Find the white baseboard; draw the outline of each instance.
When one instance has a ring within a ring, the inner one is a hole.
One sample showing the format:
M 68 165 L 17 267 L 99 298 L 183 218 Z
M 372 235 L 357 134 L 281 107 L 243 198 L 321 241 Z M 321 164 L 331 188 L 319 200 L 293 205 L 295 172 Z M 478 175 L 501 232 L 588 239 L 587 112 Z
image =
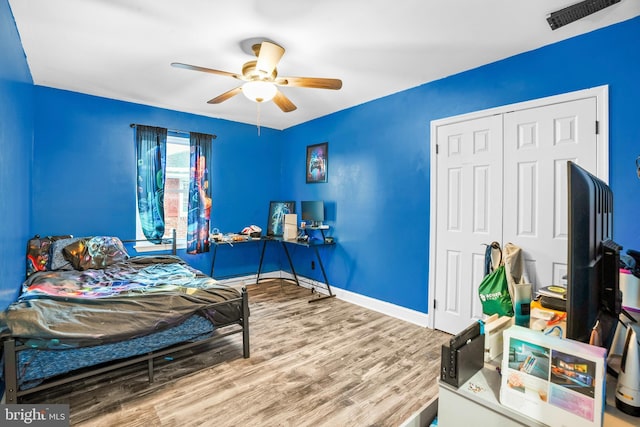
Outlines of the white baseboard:
M 331 289 L 336 298 L 355 304 L 374 311 L 424 327 L 428 327 L 429 316 L 425 313 L 420 312 L 345 290 L 331 284 Z M 223 280 L 218 280 L 219 283 L 236 288 L 240 288 L 250 285 L 255 285 L 256 281 L 256 274 Z M 311 289 L 323 294 L 328 295 L 329 293 L 324 283 L 298 275 L 298 280 L 301 286 Z M 281 270 L 259 275 L 261 279 L 276 278 L 294 279 L 293 274 Z
M 427 327 L 428 323 L 428 314 L 409 309 L 390 303 L 338 288 L 332 287 L 337 298 L 366 308 L 402 320 L 424 327 Z

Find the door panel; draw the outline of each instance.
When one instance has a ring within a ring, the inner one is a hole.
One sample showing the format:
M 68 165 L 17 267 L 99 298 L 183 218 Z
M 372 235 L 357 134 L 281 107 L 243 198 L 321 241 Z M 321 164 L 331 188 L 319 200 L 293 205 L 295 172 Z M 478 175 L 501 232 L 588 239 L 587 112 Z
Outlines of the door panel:
M 504 173 L 507 178 L 504 182 L 505 206 L 504 217 L 504 243 L 511 242 L 521 247 L 525 256 L 528 277 L 536 289 L 553 284 L 560 284 L 566 273 L 567 235 L 567 188 L 566 165 L 567 160 L 575 161 L 595 174 L 597 162 L 596 127 L 596 99 L 594 97 L 512 112 L 504 115 Z
M 436 233 L 436 247 L 435 328 L 456 333 L 469 325 L 471 319 L 481 319 L 482 311 L 477 293 L 478 286 L 484 274 L 484 246 L 494 240 L 501 240 L 502 218 L 502 116 L 493 116 L 440 127 L 437 131 L 440 151 L 436 159 L 438 186 L 436 214 L 438 219 Z

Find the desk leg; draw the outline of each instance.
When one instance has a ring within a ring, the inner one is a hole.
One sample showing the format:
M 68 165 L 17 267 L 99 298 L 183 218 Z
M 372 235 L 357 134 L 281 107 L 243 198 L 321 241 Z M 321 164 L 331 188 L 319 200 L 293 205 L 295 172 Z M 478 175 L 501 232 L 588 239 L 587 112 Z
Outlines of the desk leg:
M 211 264 L 211 272 L 210 277 L 213 278 L 214 278 L 214 269 L 217 252 L 218 246 L 219 245 L 215 244 L 214 247 Z
M 327 295 L 309 300 L 309 303 L 333 297 L 335 297 L 335 294 L 333 294 L 330 285 L 320 256 L 319 251 L 317 246 L 313 246 L 318 262 L 318 264 L 320 267 L 329 295 Z
M 260 284 L 259 283 L 260 276 L 263 263 L 264 256 L 267 243 L 266 239 L 264 242 L 263 240 L 263 245 L 259 261 L 259 265 L 257 273 L 256 281 L 256 285 Z
M 285 242 L 281 242 L 289 263 L 290 267 L 291 270 L 294 276 L 294 280 L 297 286 L 300 286 L 298 278 L 290 256 L 290 254 L 287 248 L 287 246 Z

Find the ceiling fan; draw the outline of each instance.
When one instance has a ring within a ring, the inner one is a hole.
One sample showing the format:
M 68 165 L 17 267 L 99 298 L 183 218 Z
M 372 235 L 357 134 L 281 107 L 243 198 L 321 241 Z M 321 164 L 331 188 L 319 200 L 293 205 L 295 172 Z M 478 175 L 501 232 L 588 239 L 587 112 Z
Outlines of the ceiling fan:
M 342 86 L 342 81 L 338 79 L 305 77 L 278 77 L 276 66 L 284 54 L 284 48 L 272 42 L 265 41 L 255 44 L 251 47 L 258 60 L 247 61 L 243 66 L 240 74 L 176 62 L 170 64 L 174 67 L 231 77 L 244 82 L 241 86 L 236 87 L 208 101 L 209 104 L 219 104 L 242 92 L 246 97 L 255 102 L 260 103 L 272 100 L 283 112 L 290 112 L 298 108 L 276 87 L 300 87 L 339 90 Z

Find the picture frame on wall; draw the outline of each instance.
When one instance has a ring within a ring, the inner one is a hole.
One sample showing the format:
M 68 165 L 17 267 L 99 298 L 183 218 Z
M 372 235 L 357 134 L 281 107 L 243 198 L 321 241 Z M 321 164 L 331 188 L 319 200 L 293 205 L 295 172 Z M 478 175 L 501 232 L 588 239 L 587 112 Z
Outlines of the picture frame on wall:
M 270 201 L 269 214 L 267 225 L 267 236 L 282 237 L 284 232 L 284 220 L 286 214 L 295 214 L 295 201 Z
M 328 142 L 307 146 L 306 153 L 306 183 L 326 183 L 328 178 Z

